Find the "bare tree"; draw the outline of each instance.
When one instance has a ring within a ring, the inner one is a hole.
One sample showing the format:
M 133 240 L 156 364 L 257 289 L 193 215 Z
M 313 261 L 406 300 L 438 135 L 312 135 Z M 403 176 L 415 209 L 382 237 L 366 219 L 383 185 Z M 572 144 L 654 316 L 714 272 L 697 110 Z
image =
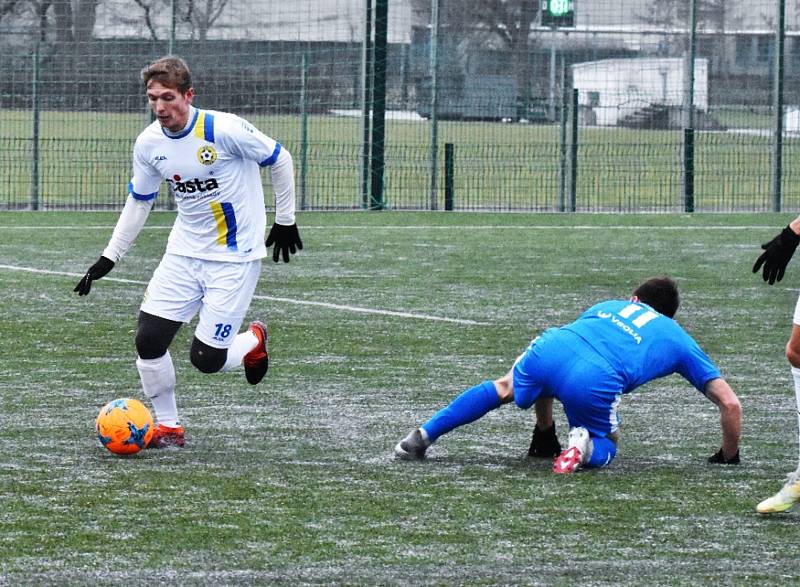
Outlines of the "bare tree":
M 73 33 L 73 19 L 72 2 L 69 0 L 53 0 L 52 3 L 54 18 L 55 37 L 58 44 L 71 43 L 74 41 L 75 37 Z
M 52 0 L 54 19 L 54 26 L 57 40 L 61 42 L 81 42 L 91 40 L 94 26 L 97 6 L 99 0 Z
M 162 32 L 161 38 L 169 34 L 162 31 L 167 30 L 172 17 L 171 10 L 175 10 L 176 24 L 182 31 L 187 31 L 190 38 L 203 41 L 207 40 L 209 31 L 218 20 L 229 3 L 229 0 L 173 0 L 156 0 L 134 0 L 135 4 L 141 9 L 143 15 L 132 17 L 126 13 L 117 15 L 121 22 L 133 25 L 143 19 L 151 38 L 159 41 L 159 28 Z
M 37 39 L 47 32 L 47 15 L 51 2 L 47 1 L 29 0 L 5 0 L 0 3 L 0 21 L 13 26 L 37 31 Z
M 144 21 L 152 40 L 158 40 L 158 37 L 153 20 L 153 11 L 154 7 L 158 8 L 160 7 L 154 5 L 160 5 L 164 3 L 163 0 L 134 0 L 135 3 L 142 9 Z M 132 24 L 139 19 L 133 19 L 122 17 L 123 22 L 128 22 Z
M 220 17 L 228 4 L 230 0 L 185 0 L 181 3 L 185 5 L 185 20 L 190 23 L 193 29 L 193 37 L 203 41 L 207 40 L 209 30 Z
M 27 4 L 22 0 L 3 0 L 0 4 L 0 20 L 1 22 L 4 18 L 8 18 L 18 12 L 18 11 L 22 5 Z
M 32 2 L 33 7 L 38 21 L 38 29 L 39 41 L 43 42 L 47 41 L 48 23 L 47 13 L 51 5 L 50 0 L 43 0 L 41 1 L 36 1 Z
M 75 40 L 79 42 L 89 40 L 92 38 L 96 17 L 96 11 L 99 0 L 72 0 L 73 9 L 72 10 L 72 25 Z
M 49 39 L 60 45 L 91 40 L 95 22 L 96 10 L 99 0 L 7 0 L 0 4 L 0 20 L 13 18 L 24 19 L 32 15 L 36 22 L 40 41 L 45 41 Z

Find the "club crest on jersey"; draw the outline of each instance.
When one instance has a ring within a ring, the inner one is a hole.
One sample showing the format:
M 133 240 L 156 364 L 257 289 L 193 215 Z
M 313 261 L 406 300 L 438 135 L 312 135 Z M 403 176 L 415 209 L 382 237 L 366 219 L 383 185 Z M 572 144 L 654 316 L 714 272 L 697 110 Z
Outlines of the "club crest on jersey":
M 215 162 L 217 158 L 217 154 L 215 150 L 212 146 L 208 145 L 204 145 L 198 149 L 197 154 L 198 161 L 204 165 L 211 165 Z

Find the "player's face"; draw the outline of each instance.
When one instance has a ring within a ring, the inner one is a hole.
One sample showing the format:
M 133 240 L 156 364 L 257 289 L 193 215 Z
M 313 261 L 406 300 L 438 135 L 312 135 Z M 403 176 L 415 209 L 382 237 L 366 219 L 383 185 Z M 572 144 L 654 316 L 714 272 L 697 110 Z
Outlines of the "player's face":
M 161 125 L 171 132 L 177 132 L 183 129 L 187 124 L 190 106 L 194 95 L 193 87 L 189 89 L 185 94 L 174 88 L 167 87 L 159 82 L 152 80 L 147 84 L 146 93 L 150 107 Z

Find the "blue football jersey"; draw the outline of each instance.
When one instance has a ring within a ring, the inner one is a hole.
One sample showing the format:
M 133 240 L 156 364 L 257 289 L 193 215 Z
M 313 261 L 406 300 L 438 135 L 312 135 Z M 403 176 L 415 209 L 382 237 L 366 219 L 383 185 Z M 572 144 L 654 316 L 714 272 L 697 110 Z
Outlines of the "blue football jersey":
M 624 381 L 623 394 L 651 380 L 674 373 L 680 374 L 702 393 L 706 382 L 721 376 L 719 370 L 688 333 L 674 320 L 661 314 L 642 302 L 612 300 L 599 303 L 586 310 L 576 321 L 562 328 L 570 331 L 582 338 L 594 351 L 605 359 Z M 587 348 L 581 352 L 591 352 Z

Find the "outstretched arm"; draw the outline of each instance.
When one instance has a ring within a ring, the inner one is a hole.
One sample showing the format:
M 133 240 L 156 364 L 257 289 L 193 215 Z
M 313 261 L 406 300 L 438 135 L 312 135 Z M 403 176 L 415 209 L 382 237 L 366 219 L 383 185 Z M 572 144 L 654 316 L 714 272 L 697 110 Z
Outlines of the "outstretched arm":
M 273 255 L 273 261 L 277 263 L 282 254 L 283 261 L 288 263 L 290 259 L 290 253 L 295 254 L 304 247 L 299 234 L 295 220 L 295 189 L 293 160 L 290 154 L 286 149 L 278 145 L 276 160 L 270 164 L 272 185 L 275 191 L 276 203 L 275 221 L 264 244 L 268 248 L 274 244 Z
M 782 280 L 787 266 L 800 242 L 800 216 L 793 221 L 771 240 L 761 246 L 764 252 L 758 257 L 753 267 L 753 272 L 757 273 L 763 264 L 762 278 L 771 285 Z
M 142 200 L 129 195 L 107 246 L 102 255 L 116 263 L 124 256 L 142 229 L 153 206 L 155 199 Z
M 129 195 L 125 205 L 116 225 L 109 243 L 98 260 L 87 271 L 73 290 L 82 296 L 88 294 L 91 289 L 92 282 L 105 276 L 128 250 L 140 232 L 152 208 L 154 199 L 141 200 Z
M 722 378 L 716 378 L 707 382 L 704 389 L 705 396 L 716 405 L 720 412 L 720 421 L 722 432 L 722 444 L 720 453 L 711 458 L 722 457 L 710 462 L 730 463 L 734 461 L 738 464 L 738 454 L 742 423 L 742 409 L 738 397 L 726 381 Z

